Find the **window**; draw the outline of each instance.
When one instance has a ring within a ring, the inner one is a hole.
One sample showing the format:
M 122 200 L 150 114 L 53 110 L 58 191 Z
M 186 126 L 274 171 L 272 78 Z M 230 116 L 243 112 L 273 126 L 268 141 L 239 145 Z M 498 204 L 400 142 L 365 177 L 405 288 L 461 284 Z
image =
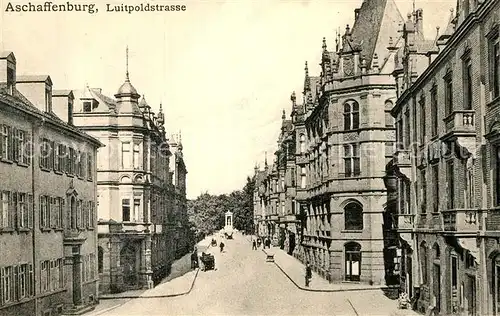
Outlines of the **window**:
M 40 164 L 41 168 L 46 169 L 50 169 L 50 160 L 51 152 L 50 141 L 46 139 L 42 139 L 40 145 Z
M 133 220 L 138 221 L 138 220 L 140 217 L 141 211 L 140 206 L 141 204 L 141 200 L 139 199 L 134 199 L 134 214 Z
M 435 85 L 431 90 L 431 124 L 432 122 L 431 130 L 432 136 L 436 136 L 438 131 L 438 115 L 437 92 L 437 88 Z
M 452 255 L 451 258 L 451 290 L 457 290 L 458 284 L 458 257 L 454 255 Z
M 300 148 L 300 152 L 301 154 L 305 153 L 306 149 L 306 136 L 303 134 L 302 133 L 299 137 Z
M 65 171 L 65 161 L 66 149 L 64 145 L 62 144 L 58 144 L 57 146 L 57 150 L 55 164 L 55 168 L 54 166 L 55 171 L 61 172 Z
M 447 163 L 447 194 L 448 209 L 454 209 L 455 207 L 455 188 L 454 179 L 455 175 L 454 174 L 454 163 L 452 159 L 450 159 Z
M 40 289 L 42 293 L 48 291 L 49 291 L 49 287 L 50 277 L 49 279 L 50 273 L 50 261 L 42 261 L 41 263 L 40 282 Z
M 490 71 L 491 75 L 493 95 L 494 98 L 500 96 L 500 43 L 498 33 L 498 31 L 496 31 L 497 34 L 492 39 L 490 44 L 491 46 L 491 57 L 492 59 L 489 66 L 493 69 Z
M 75 151 L 73 148 L 69 147 L 69 154 L 67 155 L 66 166 L 67 164 L 66 171 L 67 173 L 71 175 L 72 175 L 75 173 L 75 169 L 76 159 Z
M 103 248 L 99 246 L 98 249 L 98 273 L 103 273 Z
M 471 110 L 472 108 L 473 95 L 472 86 L 472 65 L 471 60 L 472 59 L 468 58 L 463 62 L 463 82 L 464 104 L 464 110 Z
M 301 167 L 301 186 L 299 186 L 303 189 L 307 188 L 306 187 L 307 182 L 306 177 L 306 169 L 305 167 Z M 500 175 L 500 172 L 499 173 Z
M 130 155 L 130 142 L 123 142 L 122 145 L 122 168 L 126 169 L 127 168 L 131 168 L 132 166 L 132 158 Z
M 77 228 L 81 229 L 82 227 L 83 229 L 83 202 L 81 199 L 77 201 Z
M 92 102 L 88 101 L 84 101 L 83 104 L 83 112 L 91 112 L 92 110 Z
M 13 223 L 12 212 L 10 206 L 11 200 L 10 202 L 11 193 L 7 191 L 2 191 L 1 194 L 0 215 L 0 228 L 13 228 Z
M 51 93 L 50 89 L 46 89 L 45 92 L 45 111 L 47 112 L 51 112 L 52 110 L 52 100 Z
M 12 160 L 11 145 L 10 139 L 12 137 L 10 132 L 11 130 L 10 126 L 3 125 L 1 128 L 0 142 L 1 148 L 0 150 L 1 158 L 8 160 Z
M 420 246 L 420 260 L 421 266 L 422 280 L 423 284 L 427 284 L 428 279 L 427 254 L 427 250 L 426 243 L 424 242 L 422 242 Z
M 408 109 L 405 111 L 404 120 L 404 133 L 403 137 L 404 143 L 404 148 L 408 150 L 410 146 L 410 112 Z
M 421 196 L 421 213 L 424 214 L 426 213 L 427 209 L 427 185 L 426 170 L 421 170 L 421 191 L 422 189 Z
M 122 221 L 125 222 L 129 222 L 130 220 L 130 200 L 128 199 L 122 199 Z
M 473 169 L 471 164 L 470 168 L 465 162 L 465 185 L 466 189 L 465 194 L 466 202 L 465 204 L 467 208 L 473 208 L 474 206 L 474 200 L 473 202 L 474 196 L 474 184 Z
M 284 215 L 285 213 L 285 203 L 283 200 L 281 203 L 281 214 Z
M 426 134 L 426 118 L 425 101 L 425 97 L 422 95 L 419 102 L 420 106 L 420 136 L 421 144 L 423 144 L 427 141 L 425 140 Z
M 348 101 L 344 104 L 344 130 L 351 130 L 358 129 L 359 127 L 359 105 L 356 101 L 352 100 Z
M 134 144 L 134 146 L 133 151 L 134 149 L 133 155 L 134 165 L 134 169 L 141 169 L 142 167 L 142 163 L 140 155 L 140 144 Z
M 433 178 L 432 184 L 433 186 L 433 198 L 434 196 L 433 203 L 433 212 L 435 213 L 439 212 L 439 166 L 440 165 L 436 164 L 432 166 Z
M 344 210 L 345 226 L 345 230 L 362 230 L 363 228 L 363 211 L 362 207 L 359 203 L 353 202 L 351 202 L 345 206 Z
M 12 95 L 13 95 L 13 89 L 15 82 L 15 74 L 14 69 L 8 67 L 7 70 L 7 89 L 9 94 Z
M 450 115 L 453 111 L 453 90 L 452 73 L 450 72 L 445 76 L 444 80 L 445 96 L 445 112 L 446 110 L 445 116 L 446 116 Z
M 345 177 L 355 177 L 360 175 L 360 164 L 359 149 L 358 144 L 348 144 L 344 145 L 344 161 L 345 173 Z
M 18 227 L 23 228 L 27 228 L 29 227 L 28 222 L 28 215 L 29 217 L 28 210 L 28 203 L 27 194 L 25 193 L 19 193 L 18 196 L 18 212 L 17 210 L 18 216 L 17 220 L 18 222 Z
M 0 282 L 1 298 L 0 302 L 5 303 L 3 304 L 8 303 L 13 301 L 12 294 L 14 287 L 12 273 L 13 275 L 13 271 L 12 267 L 3 267 L 5 268 L 0 268 Z
M 43 195 L 40 195 L 40 227 L 43 228 L 49 228 L 49 223 L 50 217 L 49 212 L 50 212 L 49 208 L 49 204 L 48 197 Z

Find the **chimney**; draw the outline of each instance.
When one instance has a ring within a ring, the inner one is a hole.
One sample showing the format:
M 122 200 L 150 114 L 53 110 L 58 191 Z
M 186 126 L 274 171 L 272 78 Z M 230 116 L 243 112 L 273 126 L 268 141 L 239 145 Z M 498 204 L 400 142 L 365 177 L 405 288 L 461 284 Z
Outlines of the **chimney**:
M 423 35 L 423 10 L 421 9 L 417 9 L 416 12 L 416 32 L 421 35 Z
M 73 125 L 73 112 L 74 96 L 72 90 L 54 90 L 52 93 L 52 104 L 53 112 L 60 118 L 68 124 Z
M 33 76 L 21 76 L 17 77 L 16 84 L 16 89 L 34 105 L 40 110 L 46 112 L 52 112 L 52 82 L 50 76 L 46 75 L 37 75 Z
M 5 87 L 8 94 L 12 95 L 15 89 L 16 77 L 16 60 L 14 54 L 11 52 L 4 52 L 0 54 L 0 86 Z

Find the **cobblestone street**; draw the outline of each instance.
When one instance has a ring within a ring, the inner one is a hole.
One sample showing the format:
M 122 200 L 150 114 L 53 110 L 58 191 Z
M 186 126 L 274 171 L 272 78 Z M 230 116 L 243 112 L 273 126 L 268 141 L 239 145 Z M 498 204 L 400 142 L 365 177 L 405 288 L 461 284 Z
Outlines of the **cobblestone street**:
M 397 303 L 384 296 L 381 290 L 329 292 L 312 292 L 299 289 L 275 264 L 266 262 L 266 255 L 260 250 L 251 250 L 250 237 L 237 234 L 233 240 L 224 240 L 226 247 L 222 254 L 217 248 L 209 248 L 209 252 L 214 254 L 216 262 L 216 270 L 199 272 L 192 291 L 188 294 L 176 297 L 164 297 L 146 298 L 150 296 L 170 295 L 175 292 L 184 292 L 193 278 L 193 272 L 188 273 L 169 282 L 165 282 L 153 289 L 141 293 L 141 298 L 127 299 L 105 300 L 106 308 L 99 308 L 90 315 L 94 316 L 131 315 L 417 315 L 413 312 L 397 310 Z M 299 275 L 301 267 L 293 257 L 278 256 L 280 261 L 291 260 L 286 269 L 288 274 Z M 317 284 L 325 284 L 318 280 Z M 276 252 L 281 250 L 271 249 Z

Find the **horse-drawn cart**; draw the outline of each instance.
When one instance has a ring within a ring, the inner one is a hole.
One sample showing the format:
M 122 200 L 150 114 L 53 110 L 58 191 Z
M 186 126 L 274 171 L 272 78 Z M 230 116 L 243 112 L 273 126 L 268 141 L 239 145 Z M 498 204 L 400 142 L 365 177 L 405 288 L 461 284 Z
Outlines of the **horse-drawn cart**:
M 202 253 L 200 259 L 202 263 L 202 271 L 213 270 L 215 269 L 215 259 L 213 255 L 212 254 Z

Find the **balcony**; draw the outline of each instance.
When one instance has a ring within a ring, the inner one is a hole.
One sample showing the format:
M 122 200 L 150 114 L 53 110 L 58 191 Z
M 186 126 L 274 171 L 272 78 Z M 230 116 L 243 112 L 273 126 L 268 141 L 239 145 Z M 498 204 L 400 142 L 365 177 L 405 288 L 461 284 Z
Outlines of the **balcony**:
M 122 223 L 109 223 L 109 232 L 112 233 L 124 233 L 131 234 L 135 233 L 137 234 L 148 233 L 149 231 L 149 225 L 145 223 L 135 222 L 124 222 Z
M 455 111 L 444 119 L 445 123 L 446 134 L 452 134 L 458 136 L 464 135 L 466 136 L 475 135 L 475 111 L 471 110 L 464 110 L 460 111 Z
M 475 139 L 476 141 L 475 116 L 475 112 L 472 110 L 464 110 L 460 111 L 455 111 L 444 119 L 445 125 L 445 133 L 440 139 L 447 142 L 452 141 L 456 141 L 461 146 L 467 149 L 471 154 L 475 154 L 476 148 Z
M 498 208 L 494 208 L 487 211 L 486 228 L 487 231 L 500 231 L 500 207 L 496 207 Z
M 443 211 L 443 230 L 446 232 L 456 232 L 456 234 L 461 235 L 476 234 L 482 229 L 481 216 L 483 211 L 476 209 L 453 209 L 451 210 Z
M 401 232 L 409 231 L 413 230 L 414 226 L 414 221 L 415 215 L 413 214 L 397 214 L 398 222 L 398 231 Z
M 81 230 L 73 228 L 68 228 L 64 230 L 64 244 L 69 245 L 80 245 L 84 243 L 87 237 L 83 230 Z
M 410 177 L 411 165 L 411 150 L 406 150 L 400 149 L 395 152 L 394 159 L 394 165 L 398 167 L 400 172 L 404 174 L 408 177 Z

